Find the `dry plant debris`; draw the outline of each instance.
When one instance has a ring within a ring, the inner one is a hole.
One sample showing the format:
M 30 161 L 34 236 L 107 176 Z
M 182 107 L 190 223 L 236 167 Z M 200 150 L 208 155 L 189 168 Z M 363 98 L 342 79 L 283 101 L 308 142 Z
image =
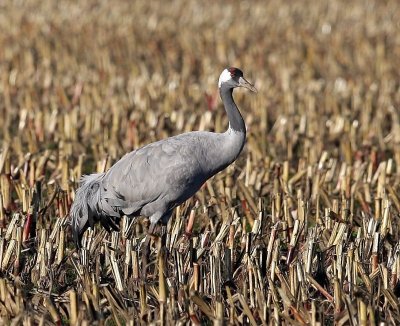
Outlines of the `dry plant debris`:
M 383 321 L 393 325 L 400 323 L 399 299 L 400 293 L 400 78 L 400 5 L 398 1 L 236 1 L 222 2 L 202 1 L 97 1 L 5 0 L 0 3 L 0 310 L 1 324 L 44 325 L 54 324 L 107 325 L 161 324 L 372 325 Z M 72 243 L 68 214 L 81 174 L 105 170 L 123 154 L 149 142 L 191 130 L 224 130 L 227 122 L 216 88 L 218 75 L 224 66 L 241 66 L 260 91 L 257 96 L 235 95 L 248 125 L 248 140 L 245 151 L 234 165 L 207 182 L 198 194 L 178 209 L 158 238 L 152 238 L 149 257 L 141 256 L 148 222 L 121 220 L 121 232 L 109 234 L 98 227 L 85 234 L 83 250 L 78 254 Z

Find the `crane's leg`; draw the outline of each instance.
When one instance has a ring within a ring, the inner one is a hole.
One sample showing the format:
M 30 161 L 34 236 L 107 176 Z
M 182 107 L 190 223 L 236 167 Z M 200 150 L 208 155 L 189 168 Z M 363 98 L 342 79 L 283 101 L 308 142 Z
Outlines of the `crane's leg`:
M 149 219 L 150 221 L 150 225 L 148 230 L 147 233 L 145 241 L 143 244 L 142 257 L 142 281 L 144 282 L 147 278 L 147 273 L 148 261 L 151 249 L 150 247 L 150 243 L 151 239 L 155 232 L 156 227 L 158 220 L 162 217 L 162 213 L 157 212 L 152 215 L 151 215 Z
M 156 234 L 157 222 L 160 221 L 164 226 L 167 223 L 172 213 L 172 211 L 167 211 L 166 213 L 162 214 L 153 214 L 150 218 L 151 225 L 150 223 L 150 225 L 147 233 L 145 242 L 143 243 L 142 258 L 142 281 L 145 281 L 147 277 L 147 272 L 148 260 L 151 249 L 150 246 L 150 241 L 152 237 L 158 238 L 160 236 Z
M 143 246 L 142 255 L 142 276 L 141 278 L 144 283 L 147 278 L 147 272 L 148 260 L 150 252 L 150 242 L 152 233 L 155 231 L 156 225 L 156 224 L 151 223 L 148 230 L 145 241 L 144 242 L 142 246 Z

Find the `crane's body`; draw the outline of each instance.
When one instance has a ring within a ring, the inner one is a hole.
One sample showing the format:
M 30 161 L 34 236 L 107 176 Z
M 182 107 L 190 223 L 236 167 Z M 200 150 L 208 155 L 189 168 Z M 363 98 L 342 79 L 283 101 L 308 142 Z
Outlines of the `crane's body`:
M 230 68 L 221 74 L 219 84 L 220 92 L 229 120 L 229 127 L 225 133 L 216 133 L 200 131 L 189 132 L 152 143 L 126 154 L 105 173 L 93 174 L 83 177 L 81 186 L 77 191 L 71 211 L 73 232 L 78 245 L 84 231 L 99 220 L 106 229 L 116 228 L 116 222 L 123 214 L 129 217 L 148 216 L 153 225 L 160 221 L 166 223 L 170 217 L 174 208 L 193 196 L 200 188 L 205 181 L 228 166 L 238 157 L 244 146 L 246 137 L 246 128 L 242 117 L 233 100 L 232 91 L 234 87 L 243 86 L 255 91 L 254 87 L 245 80 L 241 71 L 235 68 Z M 233 77 L 237 77 L 238 86 L 232 82 Z M 243 84 L 239 86 L 239 79 Z

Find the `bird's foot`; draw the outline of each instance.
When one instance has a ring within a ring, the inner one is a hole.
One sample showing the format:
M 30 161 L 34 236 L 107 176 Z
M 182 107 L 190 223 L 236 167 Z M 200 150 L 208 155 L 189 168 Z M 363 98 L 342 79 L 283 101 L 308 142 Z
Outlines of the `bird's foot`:
M 190 245 L 190 242 L 192 238 L 193 235 L 194 234 L 185 232 L 186 233 L 183 233 L 174 246 L 180 253 L 182 253 L 186 251 Z

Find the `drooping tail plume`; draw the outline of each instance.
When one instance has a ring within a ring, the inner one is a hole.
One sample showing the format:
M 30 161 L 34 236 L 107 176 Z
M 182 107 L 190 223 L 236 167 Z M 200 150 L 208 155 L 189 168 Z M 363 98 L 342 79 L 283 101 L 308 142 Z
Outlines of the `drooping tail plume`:
M 81 247 L 81 239 L 83 234 L 88 227 L 93 227 L 99 213 L 98 204 L 100 201 L 100 183 L 105 173 L 101 173 L 97 174 L 92 174 L 81 177 L 81 186 L 76 190 L 75 198 L 70 211 L 71 222 L 74 241 L 77 247 Z

